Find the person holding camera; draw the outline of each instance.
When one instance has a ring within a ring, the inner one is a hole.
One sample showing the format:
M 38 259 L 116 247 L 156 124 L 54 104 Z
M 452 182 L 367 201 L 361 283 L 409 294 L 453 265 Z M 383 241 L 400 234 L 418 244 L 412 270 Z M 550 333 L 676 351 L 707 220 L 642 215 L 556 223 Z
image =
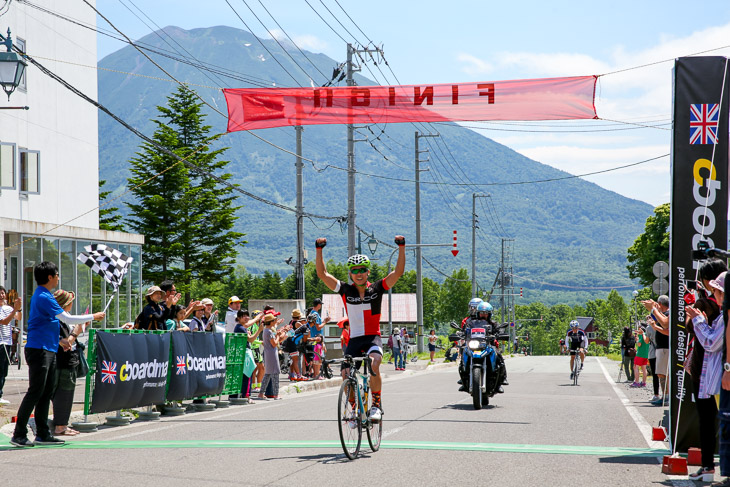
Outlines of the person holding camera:
M 636 343 L 636 354 L 634 358 L 634 382 L 629 386 L 635 388 L 641 388 L 646 386 L 648 360 L 649 348 L 649 338 L 644 331 L 646 324 L 642 323 L 638 330 L 634 330 L 634 336 Z M 643 380 L 638 383 L 637 380 L 641 374 Z
M 634 375 L 633 362 L 636 352 L 635 346 L 636 342 L 633 334 L 629 326 L 624 328 L 621 340 L 622 366 L 623 365 L 627 380 L 627 382 L 634 383 Z

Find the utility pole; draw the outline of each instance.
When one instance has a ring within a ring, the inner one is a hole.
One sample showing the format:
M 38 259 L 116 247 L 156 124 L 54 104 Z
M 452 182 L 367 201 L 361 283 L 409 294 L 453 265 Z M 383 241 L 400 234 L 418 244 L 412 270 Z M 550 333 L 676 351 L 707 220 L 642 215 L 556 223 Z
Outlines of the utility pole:
M 478 228 L 477 224 L 476 203 L 476 199 L 480 197 L 489 197 L 492 195 L 479 193 L 473 193 L 472 204 L 472 267 L 471 271 L 472 281 L 472 298 L 477 297 L 476 272 L 476 229 Z
M 420 162 L 425 162 L 429 160 L 420 161 L 420 154 L 429 150 L 419 150 L 419 138 L 430 137 L 438 137 L 438 134 L 420 134 L 415 130 L 414 139 L 415 173 L 415 196 L 416 214 L 415 218 L 416 224 L 416 278 L 417 322 L 418 331 L 417 334 L 417 348 L 418 352 L 424 352 L 423 335 L 423 297 L 422 274 L 421 226 L 420 207 L 420 172 L 429 170 L 428 169 L 420 170 Z
M 350 122 L 347 126 L 347 158 L 348 208 L 347 215 L 348 237 L 348 255 L 354 255 L 356 247 L 356 231 L 355 186 L 355 179 L 356 171 L 354 146 L 355 142 L 363 141 L 367 139 L 355 140 L 354 135 L 355 126 Z M 358 55 L 361 53 L 382 53 L 382 49 L 378 48 L 372 49 L 358 49 L 352 46 L 352 44 L 347 44 L 346 71 L 346 82 L 347 86 L 354 86 L 355 82 L 353 76 L 354 72 L 358 72 L 361 70 L 359 66 L 355 67 L 353 64 L 353 55 Z
M 504 306 L 505 284 L 505 264 L 504 266 L 505 260 L 505 240 L 503 237 L 502 242 L 501 264 L 502 274 L 501 272 L 502 277 L 500 285 L 501 291 L 500 301 L 501 315 L 501 323 L 504 323 Z
M 297 236 L 297 251 L 296 274 L 296 280 L 297 284 L 296 293 L 298 299 L 305 299 L 304 257 L 303 218 L 303 172 L 302 149 L 302 138 L 303 126 L 295 126 L 296 136 L 296 189 L 297 193 L 296 204 Z

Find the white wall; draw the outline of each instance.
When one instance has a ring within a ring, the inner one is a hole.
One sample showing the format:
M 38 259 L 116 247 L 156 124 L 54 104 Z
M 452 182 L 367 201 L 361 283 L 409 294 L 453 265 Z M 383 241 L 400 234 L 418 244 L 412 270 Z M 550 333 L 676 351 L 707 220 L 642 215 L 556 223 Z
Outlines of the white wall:
M 29 63 L 27 70 L 27 91 L 16 90 L 9 100 L 0 90 L 0 107 L 29 105 L 29 110 L 0 110 L 0 142 L 10 142 L 27 149 L 40 151 L 40 194 L 20 195 L 20 183 L 19 156 L 16 150 L 16 190 L 2 189 L 0 195 L 0 217 L 61 224 L 98 229 L 98 178 L 98 120 L 96 108 L 73 93 Z M 95 32 L 17 2 L 11 2 L 9 11 L 0 17 L 0 31 L 5 37 L 7 29 L 11 29 L 13 39 L 20 38 L 25 40 L 27 53 L 47 68 L 93 99 L 97 100 L 96 45 Z M 33 0 L 40 6 L 92 26 L 96 26 L 96 14 L 85 3 L 65 0 Z

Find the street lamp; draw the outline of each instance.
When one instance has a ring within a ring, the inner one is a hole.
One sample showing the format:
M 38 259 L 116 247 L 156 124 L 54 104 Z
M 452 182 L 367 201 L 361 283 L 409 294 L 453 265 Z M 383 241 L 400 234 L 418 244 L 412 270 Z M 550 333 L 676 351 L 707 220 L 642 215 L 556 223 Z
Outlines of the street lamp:
M 634 322 L 633 326 L 635 327 L 637 322 L 638 322 L 638 313 L 636 300 L 639 294 L 638 290 L 635 290 L 632 292 L 634 304 Z
M 19 85 L 27 64 L 16 52 L 12 52 L 12 42 L 10 29 L 7 30 L 7 37 L 0 45 L 6 46 L 7 52 L 0 52 L 0 84 L 3 90 L 8 96 L 8 101 L 10 96 Z
M 378 242 L 375 238 L 373 233 L 368 241 L 368 247 L 372 255 L 375 255 L 378 246 Z

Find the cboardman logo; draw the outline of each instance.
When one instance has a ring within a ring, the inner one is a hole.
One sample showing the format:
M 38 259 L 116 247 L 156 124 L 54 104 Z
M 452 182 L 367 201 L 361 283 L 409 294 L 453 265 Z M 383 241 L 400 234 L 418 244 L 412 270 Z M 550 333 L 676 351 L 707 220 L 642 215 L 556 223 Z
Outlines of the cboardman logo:
M 186 362 L 187 369 L 191 371 L 210 372 L 220 370 L 225 370 L 226 366 L 226 360 L 225 356 L 213 356 L 212 354 L 207 357 L 197 357 L 187 354 Z
M 121 366 L 119 373 L 119 380 L 123 382 L 134 380 L 141 380 L 161 378 L 166 378 L 168 370 L 168 362 L 158 362 L 155 358 L 153 361 L 140 363 L 131 363 L 127 361 Z

